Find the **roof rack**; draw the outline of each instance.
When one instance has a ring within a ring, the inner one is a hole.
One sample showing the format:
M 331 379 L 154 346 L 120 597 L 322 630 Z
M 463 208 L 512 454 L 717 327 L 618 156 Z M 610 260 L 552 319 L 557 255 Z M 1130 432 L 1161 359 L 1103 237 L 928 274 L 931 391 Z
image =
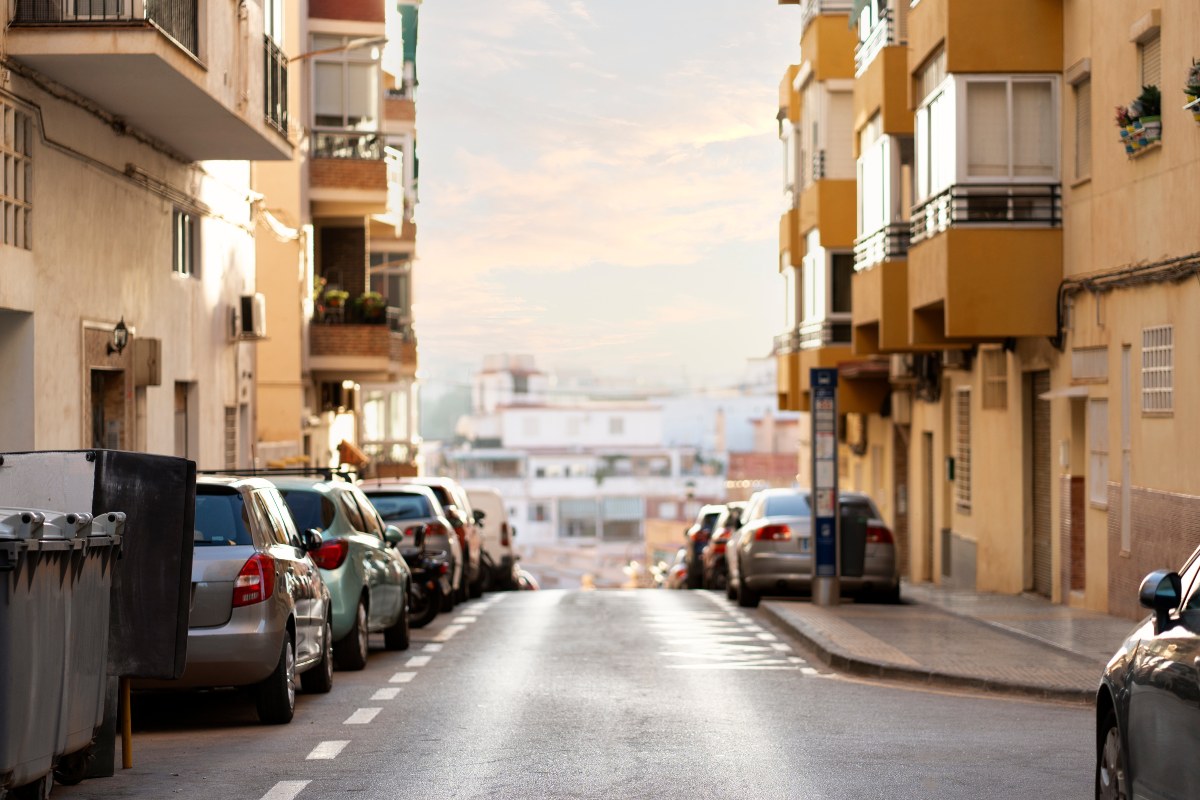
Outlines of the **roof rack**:
M 212 470 L 198 470 L 197 473 L 203 475 L 218 475 L 248 477 L 282 477 L 287 476 L 310 477 L 318 477 L 324 480 L 329 481 L 340 479 L 353 484 L 359 475 L 356 469 L 335 469 L 331 467 L 290 467 L 288 468 L 267 468 L 263 469 L 255 468 Z

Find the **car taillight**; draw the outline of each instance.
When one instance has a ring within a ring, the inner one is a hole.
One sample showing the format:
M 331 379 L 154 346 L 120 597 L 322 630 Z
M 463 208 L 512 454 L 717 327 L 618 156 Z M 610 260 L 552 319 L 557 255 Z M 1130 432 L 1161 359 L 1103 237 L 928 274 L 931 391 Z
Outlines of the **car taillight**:
M 449 564 L 443 562 L 439 564 L 439 575 L 445 575 L 449 573 Z
M 339 568 L 344 562 L 348 554 L 349 546 L 345 540 L 337 539 L 325 543 L 310 555 L 312 559 L 321 569 L 332 570 Z
M 500 545 L 506 548 L 509 544 L 509 527 L 507 522 L 502 522 L 500 532 Z
M 418 525 L 415 526 L 411 526 L 405 529 L 404 534 L 405 536 L 414 537 L 426 526 Z
M 718 542 L 713 545 L 713 553 L 722 553 L 726 552 L 726 544 L 723 542 Z
M 714 541 L 719 542 L 727 542 L 731 537 L 732 531 L 728 528 L 724 528 L 714 537 Z
M 756 531 L 754 539 L 762 541 L 789 541 L 792 537 L 792 533 L 789 526 L 778 524 L 764 526 Z
M 232 606 L 235 608 L 263 602 L 272 596 L 275 583 L 275 563 L 273 557 L 263 554 L 254 554 L 243 566 L 234 582 Z
M 894 544 L 894 539 L 892 533 L 887 527 L 881 526 L 868 526 L 866 534 L 866 542 L 876 544 Z

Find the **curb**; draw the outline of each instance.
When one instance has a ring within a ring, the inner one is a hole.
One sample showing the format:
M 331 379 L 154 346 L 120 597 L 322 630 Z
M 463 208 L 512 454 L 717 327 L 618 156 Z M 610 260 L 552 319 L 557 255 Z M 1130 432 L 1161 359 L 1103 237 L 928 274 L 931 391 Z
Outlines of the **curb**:
M 815 652 L 823 663 L 835 669 L 862 677 L 880 678 L 979 691 L 997 694 L 1018 695 L 1030 698 L 1091 705 L 1095 699 L 1095 690 L 1045 686 L 948 673 L 935 669 L 915 668 L 857 657 L 835 647 L 797 627 L 765 604 L 758 609 L 776 625 Z

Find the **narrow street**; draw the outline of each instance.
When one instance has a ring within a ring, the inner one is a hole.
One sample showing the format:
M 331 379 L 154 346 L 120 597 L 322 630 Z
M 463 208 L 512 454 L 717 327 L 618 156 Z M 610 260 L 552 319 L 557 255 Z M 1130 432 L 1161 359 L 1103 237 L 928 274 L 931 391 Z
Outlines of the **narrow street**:
M 232 798 L 279 800 L 339 797 L 517 798 L 521 797 L 638 798 L 892 798 L 1089 797 L 1091 792 L 1093 710 L 1084 706 L 972 694 L 838 676 L 769 626 L 758 611 L 744 612 L 718 594 L 702 592 L 622 591 L 586 592 L 543 591 L 488 595 L 416 632 L 409 652 L 374 651 L 363 672 L 337 672 L 331 694 L 300 697 L 293 723 L 277 728 L 258 724 L 251 703 L 239 694 L 139 695 L 135 700 L 135 767 L 114 777 L 54 788 L 54 798 Z

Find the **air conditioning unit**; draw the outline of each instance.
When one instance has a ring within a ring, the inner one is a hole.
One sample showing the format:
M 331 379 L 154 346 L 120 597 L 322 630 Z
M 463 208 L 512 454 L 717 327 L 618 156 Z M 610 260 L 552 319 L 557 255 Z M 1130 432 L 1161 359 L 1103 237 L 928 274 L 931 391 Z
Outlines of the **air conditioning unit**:
M 917 378 L 914 354 L 894 354 L 890 357 L 889 376 L 890 382 L 902 384 L 915 382 Z
M 260 293 L 241 295 L 238 305 L 231 312 L 231 338 L 240 341 L 254 341 L 266 339 L 266 315 L 265 296 Z

